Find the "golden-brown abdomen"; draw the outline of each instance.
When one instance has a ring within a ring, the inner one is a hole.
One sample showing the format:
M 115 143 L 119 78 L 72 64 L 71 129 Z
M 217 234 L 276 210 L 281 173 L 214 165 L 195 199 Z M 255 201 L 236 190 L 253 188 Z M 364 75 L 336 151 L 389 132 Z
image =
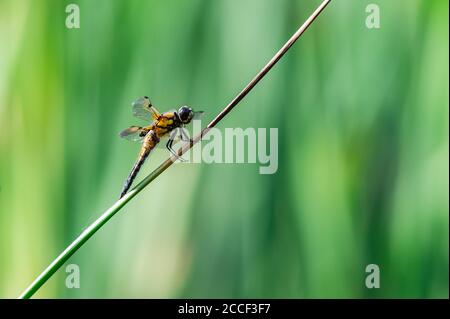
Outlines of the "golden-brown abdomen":
M 150 153 L 155 147 L 159 143 L 159 139 L 154 131 L 150 130 L 145 137 L 137 160 L 130 173 L 125 183 L 121 193 L 120 198 L 124 196 L 127 192 L 131 186 L 138 173 L 146 159 Z

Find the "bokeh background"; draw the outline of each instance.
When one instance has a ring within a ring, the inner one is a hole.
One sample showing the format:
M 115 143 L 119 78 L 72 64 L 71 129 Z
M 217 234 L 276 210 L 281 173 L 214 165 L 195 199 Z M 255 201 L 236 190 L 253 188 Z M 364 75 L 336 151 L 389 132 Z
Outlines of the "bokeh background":
M 333 2 L 293 48 L 219 127 L 279 127 L 279 169 L 275 175 L 258 175 L 258 164 L 216 164 L 174 165 L 133 200 L 68 261 L 81 267 L 81 288 L 65 288 L 65 265 L 35 296 L 43 298 L 103 298 L 242 297 L 305 298 L 448 297 L 449 237 L 448 62 L 448 2 L 443 0 L 343 0 Z M 320 0 L 172 0 L 166 1 L 124 0 L 68 1 L 0 0 L 0 298 L 14 298 L 90 223 L 115 201 L 136 156 L 140 145 L 119 139 L 117 132 L 130 125 L 140 123 L 131 116 L 130 103 L 139 96 L 148 95 L 162 111 L 185 104 L 207 111 L 204 120 L 212 119 L 258 71 L 317 6 Z M 374 263 L 381 269 L 381 288 L 370 290 L 365 287 L 365 266 Z M 381 11 L 381 29 L 368 29 L 365 24 L 367 4 L 378 3 Z M 70 2 L 80 5 L 81 29 L 66 29 L 66 7 Z M 145 166 L 143 176 L 168 156 L 164 150 L 157 150 Z

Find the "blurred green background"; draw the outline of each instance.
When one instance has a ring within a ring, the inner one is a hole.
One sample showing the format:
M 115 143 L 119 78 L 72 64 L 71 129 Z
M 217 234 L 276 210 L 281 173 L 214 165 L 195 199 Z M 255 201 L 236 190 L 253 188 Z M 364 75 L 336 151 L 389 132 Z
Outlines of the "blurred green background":
M 258 175 L 258 164 L 212 164 L 174 165 L 133 200 L 68 261 L 81 267 L 81 288 L 65 288 L 65 265 L 35 296 L 43 298 L 97 298 L 246 297 L 301 298 L 448 297 L 449 237 L 448 62 L 448 1 L 404 0 L 352 1 L 333 1 L 295 46 L 234 111 L 218 127 L 279 127 L 279 169 L 275 175 Z M 0 297 L 14 298 L 90 223 L 115 201 L 136 157 L 140 145 L 121 140 L 116 133 L 129 125 L 142 123 L 132 117 L 130 103 L 139 96 L 148 95 L 161 111 L 186 104 L 206 111 L 204 122 L 213 118 L 257 72 L 319 4 L 320 0 L 174 0 L 164 1 L 126 0 L 66 1 L 0 0 Z M 365 266 L 374 263 L 381 267 L 381 289 L 365 288 Z M 365 24 L 367 4 L 378 3 L 381 11 L 381 29 L 368 29 Z M 81 29 L 66 29 L 66 7 L 70 2 L 80 5 Z M 162 148 L 152 155 L 139 180 L 168 156 Z

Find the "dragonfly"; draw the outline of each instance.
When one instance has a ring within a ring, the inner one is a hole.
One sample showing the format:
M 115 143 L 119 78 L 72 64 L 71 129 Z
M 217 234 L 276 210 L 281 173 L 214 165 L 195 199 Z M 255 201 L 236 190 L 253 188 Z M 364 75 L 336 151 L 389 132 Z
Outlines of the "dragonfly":
M 142 144 L 138 157 L 124 184 L 120 197 L 121 198 L 127 193 L 141 168 L 143 164 L 153 149 L 159 144 L 160 140 L 168 136 L 169 138 L 166 144 L 166 148 L 178 159 L 185 161 L 171 148 L 178 135 L 183 140 L 190 140 L 183 127 L 188 125 L 191 121 L 200 117 L 205 112 L 201 111 L 193 111 L 193 109 L 187 106 L 182 106 L 177 110 L 169 111 L 161 114 L 152 104 L 149 97 L 145 96 L 138 99 L 132 103 L 132 107 L 133 115 L 140 119 L 151 123 L 146 126 L 132 126 L 120 132 L 120 137 L 132 141 L 140 141 Z

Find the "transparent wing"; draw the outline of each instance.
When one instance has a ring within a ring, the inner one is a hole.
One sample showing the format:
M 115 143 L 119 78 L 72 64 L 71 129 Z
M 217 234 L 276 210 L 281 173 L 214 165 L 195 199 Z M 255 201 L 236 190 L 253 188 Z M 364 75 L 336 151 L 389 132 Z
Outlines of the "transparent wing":
M 151 102 L 148 97 L 141 97 L 132 103 L 132 107 L 133 113 L 134 116 L 145 121 L 152 121 L 156 119 L 158 119 L 161 114 L 152 106 Z
M 204 111 L 194 111 L 194 115 L 192 120 L 197 120 L 203 117 L 204 113 Z
M 132 141 L 140 141 L 144 138 L 146 134 L 145 130 L 141 127 L 137 126 L 132 126 L 120 132 L 119 136 L 122 138 Z

